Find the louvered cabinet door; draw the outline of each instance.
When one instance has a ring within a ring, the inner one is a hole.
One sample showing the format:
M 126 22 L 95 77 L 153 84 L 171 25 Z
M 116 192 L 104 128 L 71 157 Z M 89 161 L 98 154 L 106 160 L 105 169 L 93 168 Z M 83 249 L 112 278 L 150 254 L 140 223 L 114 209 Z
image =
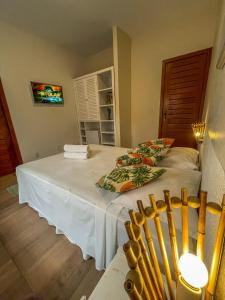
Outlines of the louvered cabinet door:
M 85 79 L 82 79 L 75 82 L 75 95 L 77 108 L 78 116 L 79 120 L 88 120 L 88 100 L 86 94 L 86 83 Z
M 98 97 L 97 80 L 97 76 L 95 75 L 88 77 L 84 80 L 86 80 L 86 93 L 88 101 L 88 120 L 93 121 L 98 121 L 99 119 L 99 104 Z
M 191 124 L 197 121 L 201 120 L 207 80 L 208 76 L 209 66 L 211 54 L 211 49 L 204 50 L 185 55 L 175 58 L 167 60 L 163 62 L 162 88 L 161 101 L 161 111 L 159 137 L 172 137 L 176 138 L 174 146 L 196 147 L 195 140 L 192 131 Z

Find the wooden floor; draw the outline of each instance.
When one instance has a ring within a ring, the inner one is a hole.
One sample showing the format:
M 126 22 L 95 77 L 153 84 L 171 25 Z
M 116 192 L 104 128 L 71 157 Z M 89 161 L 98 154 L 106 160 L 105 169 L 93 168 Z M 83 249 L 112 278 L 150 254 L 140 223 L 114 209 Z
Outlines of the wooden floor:
M 94 260 L 83 261 L 80 248 L 70 243 L 64 235 L 55 235 L 55 227 L 49 226 L 45 219 L 39 217 L 36 212 L 26 205 L 18 205 L 18 197 L 14 196 L 6 191 L 6 187 L 15 183 L 16 181 L 15 175 L 9 175 L 0 178 L 0 300 L 43 299 L 41 300 L 62 299 L 79 300 L 82 295 L 89 296 L 102 275 L 102 272 L 96 271 L 95 267 Z

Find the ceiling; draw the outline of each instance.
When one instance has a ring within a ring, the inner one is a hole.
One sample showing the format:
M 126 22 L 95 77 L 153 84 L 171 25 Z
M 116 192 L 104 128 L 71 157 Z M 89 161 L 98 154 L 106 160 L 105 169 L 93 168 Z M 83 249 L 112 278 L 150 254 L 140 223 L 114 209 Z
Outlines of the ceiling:
M 190 17 L 194 14 L 203 14 L 215 10 L 217 0 L 119 0 L 21 0 L 0 0 L 0 20 L 10 23 L 26 31 L 31 32 L 74 51 L 83 56 L 97 52 L 112 45 L 112 36 L 111 31 L 112 25 L 116 24 L 132 36 L 140 34 L 144 31 L 161 25 L 165 26 L 172 21 L 182 22 L 182 18 L 186 17 Z

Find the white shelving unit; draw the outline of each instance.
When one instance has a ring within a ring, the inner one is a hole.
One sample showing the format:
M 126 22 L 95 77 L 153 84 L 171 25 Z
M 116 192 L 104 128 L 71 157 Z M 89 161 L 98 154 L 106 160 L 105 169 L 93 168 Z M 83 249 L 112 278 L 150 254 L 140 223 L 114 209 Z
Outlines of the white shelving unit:
M 111 67 L 106 69 L 98 71 L 94 73 L 85 75 L 74 80 L 76 100 L 77 113 L 79 118 L 80 138 L 81 144 L 88 144 L 87 132 L 88 130 L 90 137 L 90 131 L 93 131 L 93 136 L 95 136 L 95 142 L 99 144 L 115 146 L 115 108 L 114 85 L 114 76 L 113 67 Z
M 92 143 L 99 144 L 100 144 L 100 125 L 98 121 L 81 121 L 80 123 L 79 121 L 80 131 L 80 138 L 81 144 L 87 144 L 88 142 L 87 133 L 89 133 L 88 136 L 90 136 L 90 132 L 93 132 L 93 136 L 94 134 L 95 136 L 94 142 L 92 137 Z M 96 137 L 96 133 L 97 131 L 97 136 L 99 137 Z

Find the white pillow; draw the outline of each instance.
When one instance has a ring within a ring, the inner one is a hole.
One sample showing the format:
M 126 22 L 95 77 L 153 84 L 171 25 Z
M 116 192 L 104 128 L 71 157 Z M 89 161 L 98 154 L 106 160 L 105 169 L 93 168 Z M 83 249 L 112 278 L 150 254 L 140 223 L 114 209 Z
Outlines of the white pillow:
M 185 169 L 198 170 L 199 168 L 198 163 L 198 159 L 199 153 L 196 149 L 184 147 L 172 147 L 167 153 L 165 157 L 162 161 L 159 162 L 157 166 L 161 167 L 174 168 L 181 169 Z

